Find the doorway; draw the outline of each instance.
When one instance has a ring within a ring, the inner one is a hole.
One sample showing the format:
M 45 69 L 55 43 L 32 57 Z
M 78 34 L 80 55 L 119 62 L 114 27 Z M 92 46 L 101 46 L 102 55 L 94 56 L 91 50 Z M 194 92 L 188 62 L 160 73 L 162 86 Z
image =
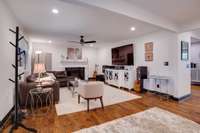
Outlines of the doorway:
M 198 39 L 198 37 L 192 37 L 191 40 L 191 52 L 190 50 L 191 55 L 190 53 L 191 59 L 191 84 L 194 85 L 200 85 L 200 37 Z M 199 32 L 197 31 L 195 31 L 195 35 L 197 36 L 197 33 L 199 33 L 199 36 L 200 34 L 200 29 Z

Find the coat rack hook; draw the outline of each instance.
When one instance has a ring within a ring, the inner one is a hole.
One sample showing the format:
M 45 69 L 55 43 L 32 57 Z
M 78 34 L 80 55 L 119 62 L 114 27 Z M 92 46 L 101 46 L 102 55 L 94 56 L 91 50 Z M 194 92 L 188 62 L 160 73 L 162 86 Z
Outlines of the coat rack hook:
M 18 77 L 22 76 L 24 73 L 24 72 L 20 74 L 19 73 Z
M 8 80 L 12 82 L 15 83 L 15 81 L 11 79 Z
M 25 36 L 23 36 L 19 38 L 18 41 L 22 40 L 24 37 Z
M 16 32 L 14 30 L 10 29 L 8 30 L 16 34 Z
M 17 46 L 11 42 L 8 43 L 15 47 Z
M 17 68 L 16 67 L 13 63 L 12 66 L 13 68 Z

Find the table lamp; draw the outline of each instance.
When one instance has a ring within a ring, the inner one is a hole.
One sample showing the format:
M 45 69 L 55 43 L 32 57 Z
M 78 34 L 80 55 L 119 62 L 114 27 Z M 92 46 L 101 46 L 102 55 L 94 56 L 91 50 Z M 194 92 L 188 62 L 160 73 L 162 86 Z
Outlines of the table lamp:
M 40 80 L 41 76 L 41 73 L 45 73 L 46 72 L 45 67 L 45 65 L 41 63 L 37 64 L 34 64 L 34 69 L 33 73 L 37 73 L 38 75 L 38 82 L 41 83 L 41 78 Z

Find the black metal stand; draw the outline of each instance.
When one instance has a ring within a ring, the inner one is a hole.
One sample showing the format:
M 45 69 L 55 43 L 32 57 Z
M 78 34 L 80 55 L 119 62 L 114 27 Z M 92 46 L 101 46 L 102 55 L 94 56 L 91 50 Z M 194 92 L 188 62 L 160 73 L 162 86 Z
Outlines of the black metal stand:
M 16 35 L 16 37 L 15 44 L 14 44 L 11 42 L 9 42 L 11 45 L 15 47 L 15 66 L 13 63 L 12 66 L 15 70 L 15 80 L 9 79 L 9 80 L 15 84 L 15 95 L 14 116 L 13 124 L 9 132 L 9 133 L 13 133 L 15 129 L 18 129 L 20 127 L 25 129 L 31 132 L 36 133 L 37 133 L 37 130 L 36 130 L 32 128 L 28 128 L 21 123 L 21 119 L 19 117 L 19 112 L 18 107 L 19 103 L 18 90 L 19 86 L 18 81 L 19 77 L 23 75 L 25 73 L 18 74 L 18 64 L 19 60 L 22 60 L 19 57 L 19 55 L 23 54 L 21 53 L 23 52 L 19 52 L 19 41 L 23 39 L 24 37 L 22 36 L 21 38 L 19 35 L 19 27 L 16 27 L 16 31 L 15 31 L 11 29 L 9 29 L 10 31 Z

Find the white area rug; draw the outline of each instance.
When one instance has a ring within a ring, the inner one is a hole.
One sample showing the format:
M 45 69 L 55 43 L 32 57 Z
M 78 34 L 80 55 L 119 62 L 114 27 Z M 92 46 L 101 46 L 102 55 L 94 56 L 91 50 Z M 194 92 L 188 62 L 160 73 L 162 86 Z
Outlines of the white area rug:
M 72 95 L 72 94 L 70 90 L 67 89 L 69 88 L 61 88 L 60 91 L 60 99 L 59 103 L 55 105 L 57 114 L 58 116 L 67 114 L 77 112 L 83 111 L 87 110 L 87 105 L 86 100 L 85 100 L 81 98 L 81 102 L 82 103 L 78 104 L 78 98 L 76 94 L 73 98 Z M 135 99 L 141 98 L 140 96 L 132 94 L 116 88 L 106 85 L 104 85 L 104 94 L 103 98 L 104 106 L 111 105 L 127 101 Z M 99 100 L 97 98 L 96 102 L 95 100 L 90 100 L 90 109 L 99 108 L 101 108 L 101 105 Z
M 73 133 L 200 133 L 200 125 L 190 120 L 186 119 L 182 117 L 159 108 L 153 108 L 148 110 L 135 114 L 122 118 L 109 122 L 96 126 L 78 131 Z

